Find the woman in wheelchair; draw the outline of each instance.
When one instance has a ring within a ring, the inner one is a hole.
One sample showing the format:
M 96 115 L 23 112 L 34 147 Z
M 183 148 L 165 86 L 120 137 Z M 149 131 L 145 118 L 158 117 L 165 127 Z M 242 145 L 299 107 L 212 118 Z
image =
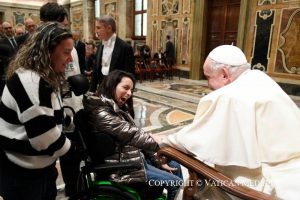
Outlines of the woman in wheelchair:
M 95 96 L 86 96 L 83 101 L 84 109 L 86 111 L 89 128 L 91 133 L 104 133 L 110 135 L 115 141 L 116 147 L 113 155 L 105 158 L 105 162 L 112 163 L 135 161 L 139 162 L 142 166 L 139 170 L 130 171 L 126 170 L 126 172 L 120 170 L 110 175 L 111 181 L 121 183 L 135 183 L 148 182 L 148 186 L 163 186 L 167 191 L 167 199 L 174 199 L 182 179 L 181 169 L 179 164 L 173 161 L 169 162 L 169 165 L 160 166 L 160 168 L 154 166 L 159 166 L 155 160 L 154 152 L 155 152 L 160 148 L 151 136 L 136 126 L 131 115 L 132 111 L 130 108 L 132 104 L 132 95 L 135 84 L 135 80 L 133 76 L 127 72 L 116 70 L 111 72 L 102 83 Z

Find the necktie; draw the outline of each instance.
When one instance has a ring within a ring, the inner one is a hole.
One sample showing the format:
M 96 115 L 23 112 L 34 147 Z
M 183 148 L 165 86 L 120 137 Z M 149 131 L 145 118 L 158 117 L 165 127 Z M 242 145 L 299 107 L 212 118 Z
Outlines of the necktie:
M 12 45 L 13 49 L 17 49 L 17 44 L 14 38 L 10 38 L 10 41 Z

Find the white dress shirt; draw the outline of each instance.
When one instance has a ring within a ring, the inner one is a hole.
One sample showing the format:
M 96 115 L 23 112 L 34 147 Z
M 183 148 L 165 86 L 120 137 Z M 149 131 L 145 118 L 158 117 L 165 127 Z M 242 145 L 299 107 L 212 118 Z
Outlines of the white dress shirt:
M 103 75 L 108 75 L 109 73 L 110 65 L 113 51 L 115 43 L 116 38 L 116 34 L 114 33 L 107 41 L 103 41 L 102 43 L 103 45 L 102 62 L 102 68 L 101 70 Z

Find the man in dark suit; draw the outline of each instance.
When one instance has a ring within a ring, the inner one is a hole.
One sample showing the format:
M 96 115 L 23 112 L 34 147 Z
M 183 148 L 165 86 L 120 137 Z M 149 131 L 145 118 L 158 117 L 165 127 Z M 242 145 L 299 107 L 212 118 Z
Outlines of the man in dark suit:
M 163 52 L 162 51 L 162 47 L 158 47 L 158 51 L 155 53 L 153 57 L 155 61 L 161 65 L 165 62 L 165 57 Z
M 3 32 L 3 38 L 0 39 L 0 45 L 1 43 L 2 47 L 6 49 L 6 51 L 1 51 L 0 56 L 0 95 L 1 97 L 2 93 L 5 83 L 5 78 L 7 69 L 10 61 L 18 50 L 18 45 L 16 41 L 11 23 L 7 22 L 3 22 L 2 24 Z
M 86 52 L 85 45 L 80 39 L 80 31 L 78 30 L 76 30 L 72 32 L 74 42 L 74 46 L 77 51 L 79 62 L 80 70 L 81 74 L 84 74 L 84 71 L 86 67 L 85 66 L 85 56 Z
M 134 56 L 132 47 L 124 41 L 117 36 L 116 35 L 116 24 L 114 19 L 110 15 L 106 15 L 96 19 L 95 26 L 95 31 L 99 39 L 103 42 L 98 46 L 96 56 L 96 63 L 95 68 L 93 72 L 91 83 L 90 91 L 93 92 L 97 89 L 97 85 L 100 84 L 104 77 L 108 75 L 112 71 L 116 69 L 126 71 L 130 73 L 134 74 Z
M 173 65 L 175 62 L 175 49 L 174 45 L 171 40 L 170 35 L 167 35 L 166 38 L 167 39 L 165 52 L 165 56 L 167 61 L 169 65 Z

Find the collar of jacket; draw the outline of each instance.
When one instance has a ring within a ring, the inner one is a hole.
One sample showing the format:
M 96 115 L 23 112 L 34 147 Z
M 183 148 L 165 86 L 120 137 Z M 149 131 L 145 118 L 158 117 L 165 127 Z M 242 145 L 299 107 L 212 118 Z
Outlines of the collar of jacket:
M 119 112 L 121 110 L 118 105 L 117 105 L 113 99 L 110 99 L 102 95 L 100 95 L 100 98 L 102 101 L 104 103 L 111 106 L 111 108 L 112 106 L 115 112 Z

